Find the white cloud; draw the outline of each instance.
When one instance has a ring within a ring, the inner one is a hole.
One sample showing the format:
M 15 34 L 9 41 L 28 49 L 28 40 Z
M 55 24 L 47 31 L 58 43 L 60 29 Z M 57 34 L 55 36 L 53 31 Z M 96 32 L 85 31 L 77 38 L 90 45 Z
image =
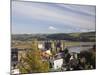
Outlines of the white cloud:
M 49 26 L 49 29 L 52 30 L 56 30 L 58 29 L 53 26 Z
M 39 3 L 23 2 L 19 2 L 13 1 L 12 6 L 12 16 L 13 14 L 12 20 L 14 16 L 15 18 L 15 20 L 21 18 L 19 17 L 23 17 L 25 21 L 23 21 L 23 23 L 27 20 L 39 21 L 41 22 L 41 26 L 42 24 L 47 25 L 47 23 L 55 24 L 56 25 L 61 24 L 63 27 L 63 25 L 67 26 L 65 27 L 68 28 L 68 26 L 69 26 L 73 28 L 76 27 L 74 28 L 84 29 L 89 30 L 87 29 L 95 30 L 95 7 L 93 6 L 82 6 L 78 5 L 80 6 L 71 5 L 55 4 L 55 5 L 53 4 Z M 48 26 L 48 29 L 51 30 L 56 30 L 58 29 L 53 26 Z M 70 30 L 68 29 L 66 29 L 66 30 Z M 84 13 L 86 14 L 83 14 Z

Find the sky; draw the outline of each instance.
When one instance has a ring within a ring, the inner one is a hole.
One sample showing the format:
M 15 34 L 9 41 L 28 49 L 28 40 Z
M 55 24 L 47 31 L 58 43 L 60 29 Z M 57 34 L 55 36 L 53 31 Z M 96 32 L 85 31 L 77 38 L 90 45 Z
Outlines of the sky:
M 86 32 L 95 31 L 96 21 L 96 7 L 92 5 L 74 5 L 70 4 L 56 3 L 51 3 L 39 2 L 35 2 L 19 1 L 12 1 L 12 12 L 11 16 L 12 20 L 11 25 L 12 23 L 12 34 L 29 34 L 46 33 L 69 33 L 82 32 Z

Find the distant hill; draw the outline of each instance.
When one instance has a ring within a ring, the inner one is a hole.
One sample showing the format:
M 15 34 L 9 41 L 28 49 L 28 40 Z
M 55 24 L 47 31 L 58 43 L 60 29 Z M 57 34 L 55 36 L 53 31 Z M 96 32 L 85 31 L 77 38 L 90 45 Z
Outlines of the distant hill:
M 35 38 L 39 40 L 61 40 L 74 41 L 85 41 L 83 42 L 88 41 L 95 41 L 96 36 L 96 32 L 86 32 L 82 33 L 64 33 L 50 34 L 16 34 L 12 35 L 12 40 L 18 40 L 23 41 L 27 41 L 31 40 Z

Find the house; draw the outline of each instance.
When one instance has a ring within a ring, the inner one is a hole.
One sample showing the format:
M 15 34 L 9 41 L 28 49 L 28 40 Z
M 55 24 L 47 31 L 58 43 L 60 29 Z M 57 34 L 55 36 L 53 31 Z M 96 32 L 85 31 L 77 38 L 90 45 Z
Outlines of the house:
M 52 57 L 52 54 L 50 50 L 45 50 L 47 51 L 41 51 L 41 55 L 43 58 L 44 60 L 44 58 L 49 59 L 50 57 L 51 55 Z
M 39 49 L 43 50 L 44 48 L 44 47 L 43 43 L 39 43 L 38 46 Z
M 54 70 L 57 70 L 62 68 L 63 63 L 63 59 L 61 58 L 59 59 L 54 60 L 54 67 L 53 65 Z

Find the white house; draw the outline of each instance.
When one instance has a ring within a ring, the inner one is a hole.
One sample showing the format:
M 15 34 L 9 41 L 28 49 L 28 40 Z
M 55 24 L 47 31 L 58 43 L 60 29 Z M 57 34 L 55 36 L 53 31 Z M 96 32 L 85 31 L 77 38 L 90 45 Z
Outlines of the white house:
M 61 68 L 63 64 L 63 59 L 56 59 L 58 60 L 54 60 L 54 69 L 56 70 Z
M 39 43 L 38 46 L 39 49 L 44 49 L 44 45 L 41 43 Z

